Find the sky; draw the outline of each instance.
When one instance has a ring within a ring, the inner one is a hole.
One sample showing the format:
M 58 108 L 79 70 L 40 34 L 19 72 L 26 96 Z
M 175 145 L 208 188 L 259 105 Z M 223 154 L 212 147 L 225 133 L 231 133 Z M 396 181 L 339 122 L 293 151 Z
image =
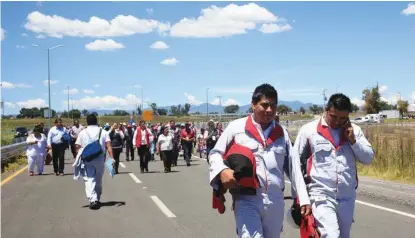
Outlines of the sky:
M 249 105 L 252 92 L 260 83 L 268 83 L 274 86 L 279 94 L 279 100 L 323 104 L 323 89 L 328 97 L 337 91 L 348 95 L 357 105 L 362 105 L 362 89 L 379 84 L 383 100 L 393 103 L 399 98 L 415 103 L 415 3 L 405 2 L 169 2 L 1 2 L 1 80 L 5 114 L 15 114 L 23 107 L 48 107 L 48 72 L 47 49 L 60 45 L 64 46 L 50 50 L 51 98 L 52 108 L 59 111 L 67 110 L 68 86 L 71 106 L 80 109 L 113 109 L 132 110 L 144 99 L 144 106 L 153 102 L 160 106 L 189 103 L 193 105 L 205 104 L 207 96 L 209 103 L 223 105 Z

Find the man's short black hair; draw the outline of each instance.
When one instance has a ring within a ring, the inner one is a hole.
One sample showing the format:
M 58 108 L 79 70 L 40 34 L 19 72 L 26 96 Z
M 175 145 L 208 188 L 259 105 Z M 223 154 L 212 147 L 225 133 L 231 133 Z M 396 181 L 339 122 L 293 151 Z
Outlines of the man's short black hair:
M 278 101 L 278 94 L 276 90 L 272 85 L 268 84 L 264 83 L 266 84 L 262 84 L 257 87 L 256 88 L 252 96 L 252 102 L 253 104 L 257 104 L 264 96 L 268 98 L 275 98 L 277 103 Z
M 88 114 L 86 120 L 88 125 L 96 125 L 98 124 L 97 120 L 97 116 L 94 114 Z
M 62 123 L 63 122 L 61 118 L 56 118 L 55 120 L 55 124 L 60 123 Z
M 326 106 L 326 111 L 330 110 L 332 107 L 337 110 L 341 111 L 345 111 L 352 112 L 352 105 L 349 97 L 341 93 L 337 93 L 332 95 L 331 95 Z

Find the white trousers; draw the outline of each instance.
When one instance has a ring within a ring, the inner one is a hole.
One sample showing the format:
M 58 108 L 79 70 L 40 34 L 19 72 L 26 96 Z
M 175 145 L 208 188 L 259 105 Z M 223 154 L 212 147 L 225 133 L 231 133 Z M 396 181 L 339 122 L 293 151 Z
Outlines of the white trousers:
M 29 173 L 32 172 L 34 172 L 34 168 L 36 164 L 37 168 L 37 173 L 43 173 L 44 166 L 45 156 L 44 154 L 35 154 L 37 155 L 27 156 L 28 160 L 28 169 Z
M 319 230 L 321 234 L 321 238 L 349 238 L 354 215 L 355 199 L 342 200 L 338 200 L 323 196 L 311 196 L 310 200 L 312 204 L 312 211 L 316 221 Z
M 100 200 L 102 193 L 102 181 L 105 170 L 105 164 L 103 160 L 95 160 L 97 161 L 93 161 L 86 163 L 85 162 L 86 173 L 86 177 L 84 178 L 85 182 L 85 187 L 86 195 L 90 203 L 91 202 L 100 201 Z
M 235 208 L 234 213 L 236 222 L 238 238 L 279 238 L 282 230 L 284 215 L 284 202 L 283 198 L 279 198 L 269 201 L 265 197 L 264 199 L 256 194 L 255 199 L 235 199 Z M 243 196 L 247 198 L 252 196 Z M 264 201 L 268 201 L 264 203 Z

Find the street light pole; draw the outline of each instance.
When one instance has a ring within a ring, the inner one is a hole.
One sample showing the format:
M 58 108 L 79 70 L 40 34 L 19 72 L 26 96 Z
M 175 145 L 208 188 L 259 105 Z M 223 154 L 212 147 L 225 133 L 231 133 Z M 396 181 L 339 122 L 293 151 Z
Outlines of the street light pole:
M 206 112 L 207 120 L 209 120 L 209 113 L 208 104 L 209 106 L 208 99 L 208 92 L 209 88 L 206 88 L 206 105 L 207 103 L 206 108 Z
M 48 115 L 49 123 L 48 127 L 50 131 L 51 128 L 51 117 L 52 111 L 51 106 L 51 102 L 50 85 L 50 49 L 47 49 L 48 66 L 48 104 L 49 110 Z
M 70 109 L 69 102 L 70 104 L 69 91 L 69 85 L 67 85 L 67 89 L 68 101 L 67 103 L 68 109 L 67 113 L 68 111 L 68 120 L 69 118 L 69 113 Z

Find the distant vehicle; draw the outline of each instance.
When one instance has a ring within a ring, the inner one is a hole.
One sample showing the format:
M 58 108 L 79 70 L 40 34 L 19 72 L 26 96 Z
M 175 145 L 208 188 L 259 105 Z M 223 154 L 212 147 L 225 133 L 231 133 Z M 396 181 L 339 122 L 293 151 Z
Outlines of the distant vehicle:
M 15 138 L 26 137 L 27 137 L 29 133 L 27 129 L 28 128 L 22 127 L 18 127 L 14 130 L 16 131 Z
M 384 122 L 384 118 L 383 115 L 379 114 L 369 114 L 365 117 L 369 117 L 369 123 L 382 123 Z
M 352 119 L 351 120 L 352 123 L 359 124 L 368 123 L 369 121 L 369 117 L 367 116 L 363 117 L 359 117 Z

